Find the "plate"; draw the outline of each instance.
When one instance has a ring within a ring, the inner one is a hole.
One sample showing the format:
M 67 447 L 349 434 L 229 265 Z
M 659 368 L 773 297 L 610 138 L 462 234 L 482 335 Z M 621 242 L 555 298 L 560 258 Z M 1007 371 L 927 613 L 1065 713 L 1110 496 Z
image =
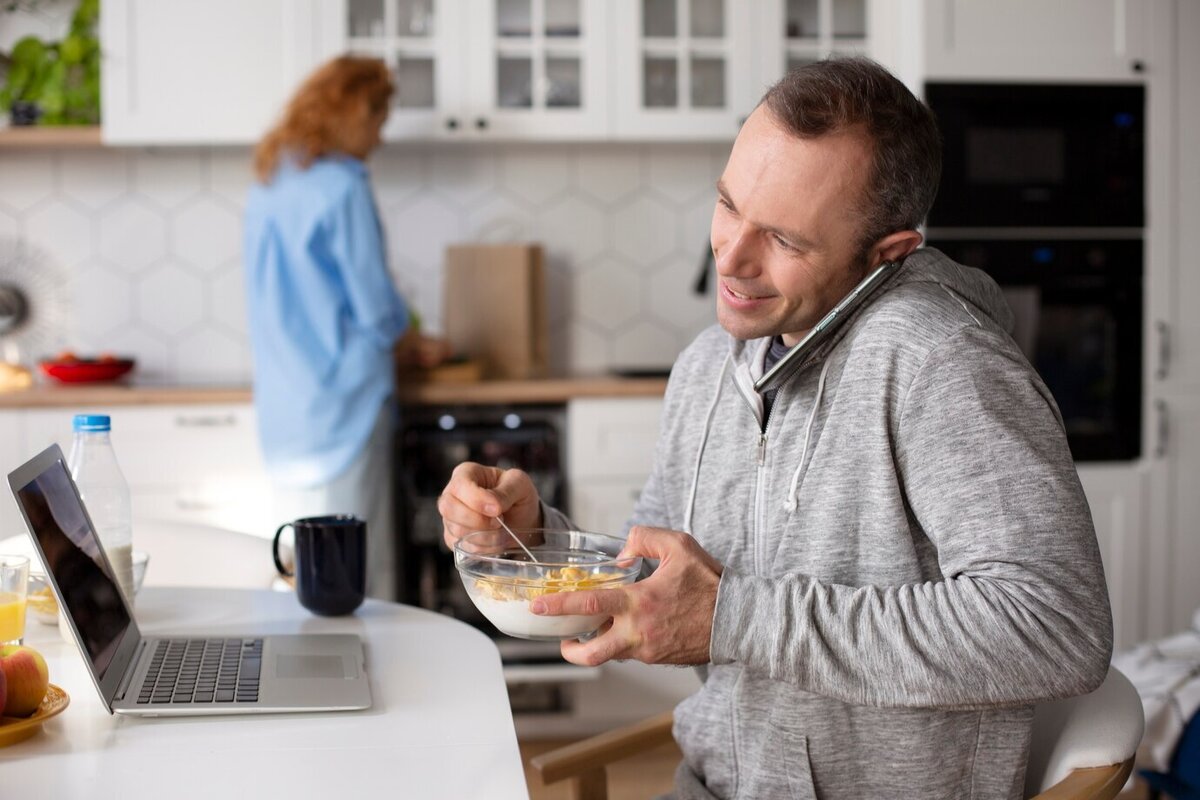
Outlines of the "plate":
M 70 361 L 42 361 L 39 365 L 45 374 L 61 382 L 72 383 L 98 382 L 115 380 L 132 370 L 135 364 L 134 359 L 116 359 L 94 360 L 81 359 Z
M 39 706 L 30 717 L 21 718 L 4 716 L 0 718 L 0 747 L 10 746 L 29 738 L 41 730 L 42 723 L 59 714 L 68 706 L 70 698 L 66 691 L 60 687 L 50 683 L 46 695 Z

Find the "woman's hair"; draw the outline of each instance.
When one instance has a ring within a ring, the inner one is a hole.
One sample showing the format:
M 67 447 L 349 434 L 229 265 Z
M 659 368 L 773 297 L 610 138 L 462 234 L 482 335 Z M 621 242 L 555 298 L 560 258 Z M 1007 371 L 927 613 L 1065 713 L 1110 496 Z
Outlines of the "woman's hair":
M 873 156 L 864 198 L 857 200 L 861 220 L 858 247 L 862 259 L 876 241 L 894 232 L 916 229 L 924 220 L 935 199 L 941 175 L 941 138 L 934 115 L 905 85 L 877 63 L 863 57 L 822 60 L 792 70 L 769 89 L 762 101 L 774 118 L 796 137 L 809 138 L 860 127 L 871 144 Z
M 286 106 L 281 118 L 259 143 L 254 152 L 254 169 L 259 180 L 265 183 L 269 181 L 284 153 L 293 158 L 305 169 L 318 157 L 329 153 L 350 151 L 362 135 L 362 130 L 373 114 L 386 109 L 394 89 L 390 73 L 381 59 L 345 55 L 332 59 L 315 70 L 299 87 Z

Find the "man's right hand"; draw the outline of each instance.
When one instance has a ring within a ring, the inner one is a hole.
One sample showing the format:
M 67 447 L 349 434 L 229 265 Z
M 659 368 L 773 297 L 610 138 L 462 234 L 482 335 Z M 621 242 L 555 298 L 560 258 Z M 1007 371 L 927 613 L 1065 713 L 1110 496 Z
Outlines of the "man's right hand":
M 504 470 L 471 462 L 465 462 L 457 466 L 438 500 L 438 509 L 444 521 L 444 540 L 448 548 L 453 548 L 458 539 L 472 532 L 482 530 L 498 530 L 507 538 L 496 518 L 502 515 L 509 528 L 536 528 L 541 526 L 541 508 L 538 493 L 527 473 L 518 469 Z

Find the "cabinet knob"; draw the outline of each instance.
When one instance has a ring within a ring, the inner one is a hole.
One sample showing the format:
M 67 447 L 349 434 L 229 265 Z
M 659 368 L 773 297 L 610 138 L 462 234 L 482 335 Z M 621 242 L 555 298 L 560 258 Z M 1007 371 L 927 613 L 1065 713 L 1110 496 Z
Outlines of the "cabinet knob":
M 1131 68 L 1133 72 L 1138 73 L 1143 73 L 1145 70 L 1145 64 L 1141 59 L 1136 59 L 1131 62 Z
M 475 120 L 475 125 L 478 130 L 486 130 L 488 127 L 488 122 L 486 118 L 480 117 Z
M 446 120 L 446 125 L 447 129 L 452 130 L 457 130 L 459 126 L 459 121 L 455 118 L 451 117 Z

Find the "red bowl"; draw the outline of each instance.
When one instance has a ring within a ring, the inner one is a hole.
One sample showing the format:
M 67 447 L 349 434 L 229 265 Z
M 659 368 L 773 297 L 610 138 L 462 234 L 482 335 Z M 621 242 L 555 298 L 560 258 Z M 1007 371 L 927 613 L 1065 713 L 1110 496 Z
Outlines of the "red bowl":
M 39 364 L 45 374 L 61 382 L 70 383 L 99 382 L 116 380 L 133 369 L 136 363 L 134 359 L 107 359 L 101 360 L 78 359 L 67 361 L 46 360 Z

